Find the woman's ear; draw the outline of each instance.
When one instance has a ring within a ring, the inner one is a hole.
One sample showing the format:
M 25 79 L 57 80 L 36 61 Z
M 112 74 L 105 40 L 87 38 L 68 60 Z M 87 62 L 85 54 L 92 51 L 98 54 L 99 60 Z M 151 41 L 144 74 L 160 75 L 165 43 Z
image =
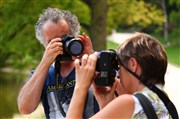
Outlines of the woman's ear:
M 132 57 L 132 58 L 129 59 L 129 65 L 128 63 L 129 68 L 132 72 L 136 72 L 138 67 L 138 63 L 136 59 Z

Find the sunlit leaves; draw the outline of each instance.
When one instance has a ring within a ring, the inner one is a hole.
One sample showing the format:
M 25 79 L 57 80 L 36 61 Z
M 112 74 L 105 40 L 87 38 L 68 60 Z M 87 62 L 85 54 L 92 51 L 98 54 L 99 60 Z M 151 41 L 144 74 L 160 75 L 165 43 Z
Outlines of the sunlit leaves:
M 142 1 L 132 0 L 108 0 L 109 5 L 108 20 L 109 21 L 108 24 L 113 27 L 116 28 L 119 26 L 117 24 L 131 25 L 135 24 L 139 26 L 140 27 L 144 28 L 148 26 L 149 25 L 153 24 L 161 26 L 163 22 L 164 18 L 163 13 L 161 9 L 156 7 L 155 5 L 149 3 L 145 3 L 145 2 L 141 0 Z

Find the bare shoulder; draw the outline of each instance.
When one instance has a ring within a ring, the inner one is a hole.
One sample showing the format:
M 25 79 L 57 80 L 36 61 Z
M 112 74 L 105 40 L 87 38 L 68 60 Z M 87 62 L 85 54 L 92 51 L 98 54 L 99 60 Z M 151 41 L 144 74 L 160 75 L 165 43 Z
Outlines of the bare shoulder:
M 123 102 L 123 100 L 128 101 L 134 101 L 133 97 L 132 96 L 134 95 L 128 94 L 124 94 L 117 97 L 118 100 L 122 100 Z
M 131 106 L 135 105 L 134 99 L 133 99 L 132 95 L 128 94 L 124 94 L 120 96 L 115 99 L 114 102 L 111 103 L 115 103 L 119 106 L 123 106 L 121 107 L 128 106 L 133 107 Z

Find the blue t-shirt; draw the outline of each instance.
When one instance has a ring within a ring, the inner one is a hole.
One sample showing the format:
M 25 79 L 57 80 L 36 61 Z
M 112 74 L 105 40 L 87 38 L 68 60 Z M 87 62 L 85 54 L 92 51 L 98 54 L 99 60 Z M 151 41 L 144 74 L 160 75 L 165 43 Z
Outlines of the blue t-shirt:
M 59 119 L 66 118 L 62 115 L 61 111 L 67 113 L 68 108 L 73 94 L 75 83 L 75 68 L 72 70 L 68 76 L 64 78 L 60 76 L 58 87 L 58 91 L 56 87 L 57 87 L 55 72 L 55 68 L 52 66 L 51 66 L 47 75 L 46 78 L 43 89 L 41 97 L 41 99 L 44 109 L 45 114 L 47 119 Z M 95 114 L 99 109 L 98 104 L 93 94 L 93 92 L 92 88 L 90 88 L 87 95 L 85 107 L 84 106 L 83 118 L 88 118 Z M 62 106 L 62 110 L 61 108 Z

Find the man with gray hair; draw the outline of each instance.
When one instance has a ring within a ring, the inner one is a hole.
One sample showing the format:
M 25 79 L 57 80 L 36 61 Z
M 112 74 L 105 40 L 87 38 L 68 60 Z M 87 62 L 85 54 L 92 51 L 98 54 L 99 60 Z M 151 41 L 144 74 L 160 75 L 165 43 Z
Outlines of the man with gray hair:
M 78 35 L 80 29 L 80 25 L 78 21 L 77 17 L 68 11 L 62 10 L 55 8 L 47 8 L 40 16 L 36 24 L 35 29 L 36 33 L 36 37 L 45 48 L 45 51 L 41 60 L 39 64 L 35 70 L 31 74 L 30 78 L 22 88 L 19 94 L 18 99 L 18 106 L 20 113 L 25 114 L 29 114 L 33 112 L 41 100 L 43 105 L 46 118 L 65 118 L 73 92 L 75 84 L 75 76 L 74 59 L 79 58 L 84 54 L 89 54 L 93 53 L 92 44 L 90 40 L 84 32 L 82 35 Z M 62 37 L 66 35 L 71 35 L 81 41 L 83 45 L 83 52 L 78 56 L 71 56 L 69 61 L 63 60 L 57 60 L 57 57 L 63 56 L 64 52 L 62 38 Z M 92 89 L 90 89 L 86 100 L 86 104 L 84 108 L 83 118 L 88 118 L 98 111 L 98 106 L 96 101 L 94 97 Z M 56 63 L 58 64 L 56 67 Z

